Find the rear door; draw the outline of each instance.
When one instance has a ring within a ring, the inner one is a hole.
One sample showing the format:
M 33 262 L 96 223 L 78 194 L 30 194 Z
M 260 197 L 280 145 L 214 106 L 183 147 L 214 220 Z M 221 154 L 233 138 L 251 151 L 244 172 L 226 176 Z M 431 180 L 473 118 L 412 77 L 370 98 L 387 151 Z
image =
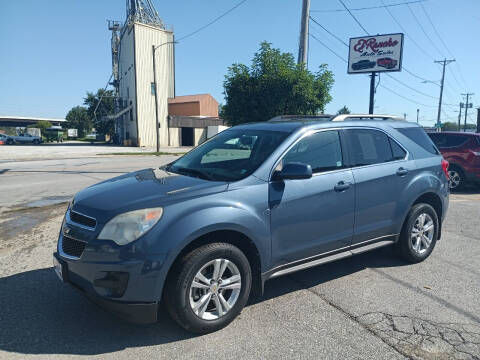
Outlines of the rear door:
M 354 233 L 352 243 L 353 245 L 374 239 L 381 240 L 396 234 L 399 209 L 403 208 L 402 202 L 408 198 L 403 196 L 415 167 L 414 161 L 409 159 L 407 152 L 401 145 L 382 131 L 375 129 L 364 129 L 349 129 L 342 132 L 348 149 L 349 161 L 355 181 L 355 196 L 356 200 Z
M 354 210 L 354 185 L 352 171 L 345 166 L 338 130 L 327 130 L 313 133 L 301 139 L 288 151 L 280 162 L 279 167 L 286 163 L 297 162 L 311 165 L 313 174 L 312 178 L 299 180 L 271 181 L 269 189 L 269 204 L 271 215 L 272 256 L 272 266 L 276 266 L 303 259 L 344 247 L 348 247 L 351 242 L 353 232 Z

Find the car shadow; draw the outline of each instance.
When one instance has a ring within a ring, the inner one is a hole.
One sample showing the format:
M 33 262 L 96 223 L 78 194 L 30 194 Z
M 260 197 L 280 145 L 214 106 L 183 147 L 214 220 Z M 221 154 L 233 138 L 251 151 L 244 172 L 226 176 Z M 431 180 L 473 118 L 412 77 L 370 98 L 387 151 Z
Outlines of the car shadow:
M 0 350 L 25 354 L 54 354 L 97 355 L 119 351 L 127 348 L 166 344 L 191 338 L 196 336 L 185 331 L 170 319 L 163 308 L 160 309 L 160 320 L 157 324 L 147 325 L 137 325 L 126 322 L 90 303 L 85 297 L 69 286 L 60 283 L 52 268 L 44 268 L 0 278 Z M 296 281 L 286 283 L 282 278 L 274 279 L 266 283 L 265 293 L 263 297 L 249 303 L 259 303 L 306 287 L 310 287 L 348 275 L 369 267 L 380 267 L 401 266 L 406 264 L 393 257 L 389 249 L 381 249 L 371 253 L 302 271 L 294 275 Z

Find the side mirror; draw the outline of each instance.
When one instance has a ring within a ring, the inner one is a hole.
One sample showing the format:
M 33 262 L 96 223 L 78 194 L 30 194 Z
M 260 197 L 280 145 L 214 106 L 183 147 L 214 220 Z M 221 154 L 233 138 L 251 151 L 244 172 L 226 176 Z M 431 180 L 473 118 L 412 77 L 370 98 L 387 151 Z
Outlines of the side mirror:
M 288 179 L 293 180 L 303 179 L 307 179 L 312 177 L 312 170 L 310 165 L 302 163 L 288 163 L 283 166 L 282 170 L 274 172 L 273 180 L 284 180 Z

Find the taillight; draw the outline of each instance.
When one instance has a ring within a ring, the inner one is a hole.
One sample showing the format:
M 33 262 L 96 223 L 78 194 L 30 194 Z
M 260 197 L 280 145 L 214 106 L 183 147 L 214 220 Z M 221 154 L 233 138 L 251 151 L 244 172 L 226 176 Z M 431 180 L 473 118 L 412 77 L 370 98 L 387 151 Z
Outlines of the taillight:
M 441 163 L 443 171 L 447 179 L 448 181 L 449 179 L 448 170 L 449 164 L 450 163 L 446 160 L 444 159 L 443 158 Z

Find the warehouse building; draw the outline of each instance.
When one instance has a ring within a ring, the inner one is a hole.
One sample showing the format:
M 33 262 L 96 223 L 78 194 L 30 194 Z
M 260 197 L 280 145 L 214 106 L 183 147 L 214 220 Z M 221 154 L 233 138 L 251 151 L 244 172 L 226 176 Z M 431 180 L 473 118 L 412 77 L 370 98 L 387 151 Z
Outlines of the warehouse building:
M 207 138 L 208 126 L 219 128 L 223 123 L 218 117 L 218 104 L 212 96 L 207 94 L 175 97 L 175 52 L 174 33 L 166 28 L 150 0 L 127 0 L 127 19 L 123 25 L 115 21 L 109 21 L 109 28 L 112 32 L 112 49 L 113 85 L 115 89 L 116 105 L 115 115 L 109 117 L 115 120 L 116 135 L 118 142 L 128 146 L 141 146 L 154 147 L 157 143 L 157 137 L 160 146 L 189 146 L 196 145 Z

